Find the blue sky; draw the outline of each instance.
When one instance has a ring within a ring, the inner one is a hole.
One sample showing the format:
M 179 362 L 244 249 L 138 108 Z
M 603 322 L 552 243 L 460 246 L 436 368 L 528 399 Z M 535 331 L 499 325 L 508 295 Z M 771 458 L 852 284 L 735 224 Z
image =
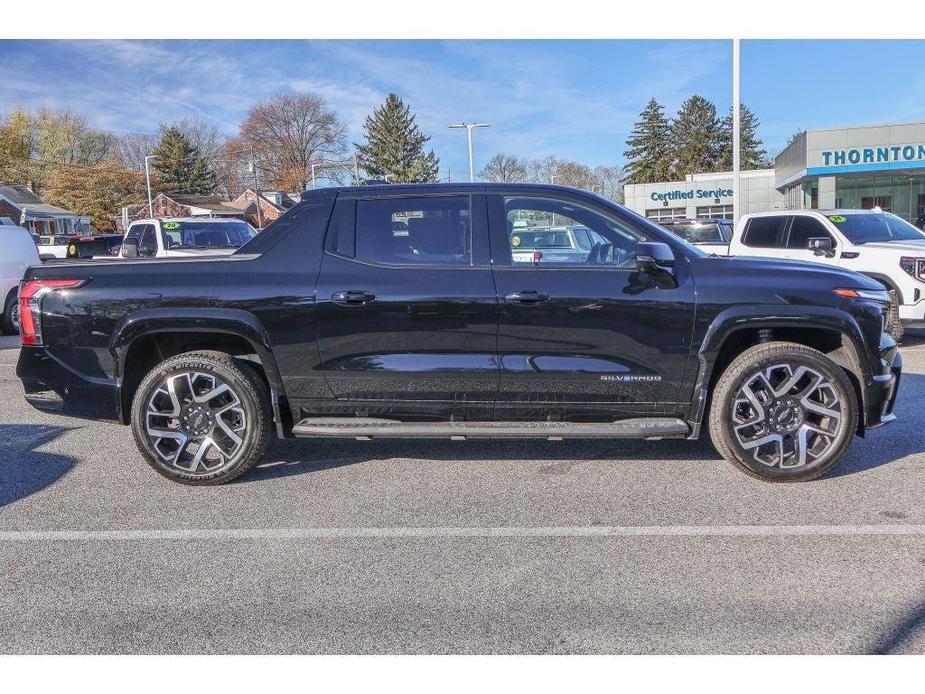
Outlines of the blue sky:
M 347 123 L 352 141 L 360 140 L 363 118 L 393 90 L 410 104 L 441 160 L 442 175 L 450 165 L 456 178 L 466 173 L 465 133 L 445 128 L 451 122 L 479 120 L 493 126 L 475 133 L 477 169 L 493 152 L 504 151 L 531 158 L 554 154 L 593 165 L 621 163 L 627 134 L 648 97 L 656 96 L 672 114 L 683 99 L 695 92 L 713 100 L 723 115 L 731 104 L 731 41 L 714 41 L 111 41 L 0 41 L 0 111 L 17 105 L 73 109 L 86 114 L 94 125 L 115 130 L 153 131 L 159 123 L 193 115 L 214 121 L 232 135 L 252 102 L 282 89 L 303 89 L 324 95 Z M 744 41 L 742 48 L 742 96 L 762 120 L 760 134 L 773 155 L 795 129 L 925 118 L 925 41 Z

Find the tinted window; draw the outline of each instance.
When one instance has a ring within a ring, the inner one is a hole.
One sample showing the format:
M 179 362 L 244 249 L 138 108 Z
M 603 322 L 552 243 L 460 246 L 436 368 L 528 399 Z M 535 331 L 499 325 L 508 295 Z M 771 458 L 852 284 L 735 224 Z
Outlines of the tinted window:
M 390 264 L 410 265 L 414 264 L 471 265 L 471 232 L 469 196 L 464 196 L 426 198 L 401 198 L 357 201 L 356 209 L 355 256 L 360 259 Z
M 828 215 L 828 219 L 854 244 L 861 244 L 872 242 L 907 240 L 920 240 L 925 239 L 925 235 L 911 224 L 892 214 L 884 213 L 857 213 L 844 215 L 832 214 Z
M 832 239 L 831 235 L 819 221 L 811 217 L 798 215 L 793 218 L 786 248 L 808 250 L 808 243 L 810 238 L 827 238 Z
M 641 233 L 594 209 L 567 200 L 535 197 L 504 197 L 504 206 L 511 259 L 514 265 L 526 264 L 556 266 L 577 266 L 584 267 L 605 265 L 626 268 L 635 267 L 635 248 L 637 243 L 646 239 Z
M 744 245 L 752 247 L 771 248 L 781 248 L 781 240 L 779 236 L 787 218 L 782 216 L 768 216 L 766 217 L 756 217 L 748 220 L 742 241 Z
M 155 227 L 152 225 L 142 225 L 139 241 L 139 256 L 152 256 L 157 254 L 157 245 Z
M 237 220 L 233 221 L 211 222 L 165 221 L 161 223 L 161 230 L 163 245 L 167 249 L 193 248 L 197 249 L 220 248 L 238 248 L 255 236 L 256 232 L 245 222 Z

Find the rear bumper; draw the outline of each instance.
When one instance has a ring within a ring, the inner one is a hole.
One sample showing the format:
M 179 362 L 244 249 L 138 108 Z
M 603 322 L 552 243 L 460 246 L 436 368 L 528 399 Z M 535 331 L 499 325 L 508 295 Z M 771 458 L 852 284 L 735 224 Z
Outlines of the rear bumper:
M 27 402 L 39 410 L 96 420 L 102 419 L 118 421 L 120 417 L 120 403 L 118 382 L 104 379 L 89 379 L 68 368 L 49 355 L 43 347 L 22 346 L 17 364 L 16 374 L 22 382 Z

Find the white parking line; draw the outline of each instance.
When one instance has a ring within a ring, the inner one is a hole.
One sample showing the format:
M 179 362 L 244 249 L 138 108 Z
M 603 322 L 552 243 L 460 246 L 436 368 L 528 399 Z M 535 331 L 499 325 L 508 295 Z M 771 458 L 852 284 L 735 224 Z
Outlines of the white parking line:
M 223 529 L 116 530 L 54 530 L 0 531 L 0 542 L 28 542 L 119 541 L 124 542 L 194 540 L 294 540 L 380 538 L 494 538 L 641 537 L 723 537 L 812 536 L 925 536 L 925 525 L 879 524 L 875 525 L 816 525 L 794 526 L 790 525 L 672 526 L 564 526 L 542 527 L 400 527 Z

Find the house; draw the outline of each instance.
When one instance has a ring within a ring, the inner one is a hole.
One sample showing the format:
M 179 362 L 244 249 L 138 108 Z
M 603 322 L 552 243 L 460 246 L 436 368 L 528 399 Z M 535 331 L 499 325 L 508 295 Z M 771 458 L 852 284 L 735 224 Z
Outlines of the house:
M 124 208 L 118 220 L 118 226 L 122 232 L 131 221 L 148 217 L 201 217 L 240 219 L 248 222 L 257 228 L 257 206 L 253 200 L 243 200 L 229 201 L 220 195 L 186 195 L 161 193 L 152 199 L 150 215 L 147 204 L 134 205 Z
M 260 191 L 258 197 L 252 189 L 247 189 L 233 202 L 238 203 L 259 200 L 260 214 L 259 224 L 254 224 L 255 228 L 261 228 L 266 226 L 299 202 L 299 196 L 281 191 Z
M 91 217 L 78 215 L 77 213 L 46 203 L 27 185 L 0 185 L 0 216 L 9 217 L 34 234 L 45 235 L 61 235 L 90 233 Z

